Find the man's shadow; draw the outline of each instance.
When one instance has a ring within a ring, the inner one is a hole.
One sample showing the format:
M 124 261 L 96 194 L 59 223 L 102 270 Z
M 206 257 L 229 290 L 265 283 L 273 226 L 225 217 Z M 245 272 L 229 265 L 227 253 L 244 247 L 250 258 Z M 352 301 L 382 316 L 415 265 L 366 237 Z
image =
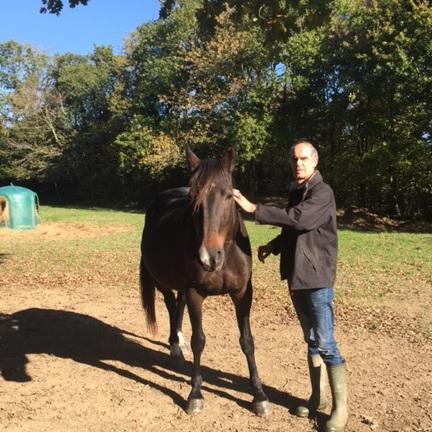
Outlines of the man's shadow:
M 72 360 L 108 371 L 116 373 L 121 376 L 151 387 L 167 395 L 182 409 L 186 408 L 186 400 L 170 388 L 137 375 L 130 371 L 110 364 L 105 361 L 117 361 L 129 366 L 140 367 L 165 379 L 185 383 L 190 381 L 191 363 L 187 362 L 182 366 L 174 363 L 168 353 L 170 348 L 163 343 L 129 333 L 90 316 L 69 311 L 33 308 L 20 311 L 10 315 L 0 314 L 0 370 L 4 380 L 22 382 L 32 380 L 26 370 L 27 354 L 48 354 Z M 204 366 L 202 366 L 203 381 L 213 386 L 202 385 L 204 390 L 234 401 L 245 409 L 251 410 L 251 404 L 230 394 L 227 389 L 251 394 L 248 378 L 242 377 Z M 264 386 L 271 403 L 285 407 L 292 413 L 301 400 L 276 388 Z M 135 339 L 140 339 L 154 345 L 162 345 L 167 350 L 162 352 L 140 344 Z M 243 355 L 239 347 L 239 355 Z

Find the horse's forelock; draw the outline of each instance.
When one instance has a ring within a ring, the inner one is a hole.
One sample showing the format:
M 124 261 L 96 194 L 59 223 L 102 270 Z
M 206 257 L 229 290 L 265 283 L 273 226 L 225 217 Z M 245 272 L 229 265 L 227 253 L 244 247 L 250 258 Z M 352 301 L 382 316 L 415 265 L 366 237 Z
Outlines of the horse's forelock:
M 202 160 L 193 172 L 189 183 L 190 189 L 189 193 L 191 198 L 194 212 L 196 212 L 205 200 L 211 189 L 214 185 L 222 180 L 226 182 L 228 185 L 232 186 L 231 176 L 224 168 L 220 160 L 208 159 L 210 160 Z

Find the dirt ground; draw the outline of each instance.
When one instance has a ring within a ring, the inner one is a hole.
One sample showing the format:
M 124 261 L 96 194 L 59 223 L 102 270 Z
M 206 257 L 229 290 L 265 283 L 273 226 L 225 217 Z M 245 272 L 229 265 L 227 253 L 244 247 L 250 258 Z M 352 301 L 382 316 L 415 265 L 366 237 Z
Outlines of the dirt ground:
M 24 284 L 0 272 L 1 302 L 0 331 L 0 430 L 21 432 L 64 431 L 118 432 L 123 431 L 288 431 L 305 432 L 322 430 L 328 411 L 315 419 L 300 419 L 293 415 L 296 405 L 309 394 L 305 348 L 298 325 L 292 315 L 285 313 L 288 303 L 275 308 L 274 303 L 261 298 L 254 302 L 252 321 L 259 372 L 272 406 L 272 413 L 263 419 L 252 414 L 246 362 L 238 344 L 238 332 L 232 306 L 226 298 L 206 299 L 204 321 L 207 343 L 202 359 L 205 403 L 203 413 L 190 417 L 185 412 L 185 401 L 189 392 L 190 354 L 184 367 L 171 363 L 167 343 L 167 316 L 161 297 L 157 302 L 159 333 L 156 337 L 147 333 L 136 284 L 138 273 L 126 275 L 123 285 L 94 280 L 75 282 L 69 279 L 52 279 L 48 289 L 42 278 L 27 279 Z M 348 316 L 337 322 L 337 339 L 348 364 L 350 417 L 346 432 L 432 432 L 432 348 L 430 342 L 410 341 L 402 336 L 390 336 L 385 333 L 367 331 Z M 190 337 L 189 323 L 185 320 L 185 336 Z

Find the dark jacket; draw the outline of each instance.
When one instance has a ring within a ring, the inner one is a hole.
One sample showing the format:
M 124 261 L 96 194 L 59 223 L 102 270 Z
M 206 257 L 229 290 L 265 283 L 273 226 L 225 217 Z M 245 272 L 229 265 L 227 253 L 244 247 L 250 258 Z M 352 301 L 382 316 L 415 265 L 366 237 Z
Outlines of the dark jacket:
M 276 255 L 280 253 L 280 270 L 282 279 L 287 279 L 291 290 L 310 289 L 334 286 L 336 273 L 337 243 L 336 209 L 333 191 L 323 180 L 320 174 L 317 170 L 310 180 L 300 187 L 293 183 L 290 187 L 288 196 L 289 200 L 287 208 L 283 209 L 258 204 L 255 215 L 255 219 L 257 223 L 274 225 L 282 227 L 281 234 L 270 242 Z

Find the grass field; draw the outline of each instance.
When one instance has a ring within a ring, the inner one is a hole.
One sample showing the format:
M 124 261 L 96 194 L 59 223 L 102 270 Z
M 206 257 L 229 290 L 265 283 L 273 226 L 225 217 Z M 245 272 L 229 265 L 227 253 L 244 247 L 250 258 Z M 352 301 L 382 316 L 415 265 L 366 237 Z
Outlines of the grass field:
M 348 325 L 354 321 L 372 331 L 379 330 L 409 334 L 414 337 L 432 337 L 432 234 L 388 233 L 376 233 L 339 230 L 339 252 L 336 291 L 336 302 L 341 320 Z M 117 281 L 119 285 L 136 284 L 139 258 L 139 245 L 144 219 L 143 214 L 102 209 L 82 209 L 43 206 L 41 210 L 42 222 L 35 232 L 12 232 L 4 229 L 0 230 L 1 244 L 0 254 L 1 272 L 16 273 L 17 279 L 38 275 L 49 281 L 60 275 L 73 280 Z M 293 314 L 286 294 L 286 284 L 279 279 L 278 266 L 278 257 L 270 257 L 264 265 L 254 259 L 254 277 L 255 295 L 259 302 L 274 302 L 275 313 L 283 319 L 284 311 Z M 260 226 L 248 221 L 247 226 L 254 251 L 259 244 L 264 244 L 276 235 L 280 230 L 267 226 Z

